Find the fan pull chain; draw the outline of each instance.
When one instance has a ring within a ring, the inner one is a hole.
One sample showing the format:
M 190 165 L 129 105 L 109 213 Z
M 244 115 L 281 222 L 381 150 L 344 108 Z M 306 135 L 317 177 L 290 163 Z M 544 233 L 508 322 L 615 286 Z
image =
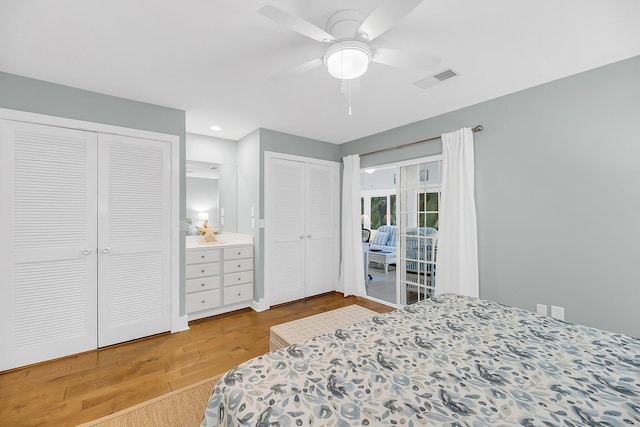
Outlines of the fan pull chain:
M 352 114 L 352 81 L 350 80 L 348 80 L 348 93 L 349 91 L 348 98 L 348 105 L 349 103 L 348 110 L 348 115 L 351 116 Z

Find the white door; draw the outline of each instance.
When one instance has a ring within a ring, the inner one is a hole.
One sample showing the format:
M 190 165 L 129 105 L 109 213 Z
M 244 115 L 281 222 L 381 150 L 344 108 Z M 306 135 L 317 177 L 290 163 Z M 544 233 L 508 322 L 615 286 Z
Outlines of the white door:
M 114 135 L 100 134 L 98 144 L 98 303 L 98 346 L 101 347 L 166 331 L 170 329 L 170 191 L 170 143 Z
M 306 243 L 305 216 L 305 163 L 275 158 L 271 158 L 266 171 L 268 175 L 267 180 L 265 204 L 265 225 L 268 231 L 268 241 L 265 253 L 265 261 L 268 265 L 267 269 L 268 281 L 271 285 L 270 294 L 270 304 L 275 305 L 305 297 L 305 247 Z
M 302 158 L 283 158 L 268 156 L 265 161 L 266 180 L 265 191 L 265 284 L 270 305 L 275 305 L 335 290 L 337 285 L 339 245 L 338 238 L 338 192 L 339 167 L 337 163 L 325 162 Z
M 339 172 L 337 165 L 325 165 L 308 163 L 306 168 L 306 293 L 307 297 L 335 290 L 337 285 L 339 248 L 337 235 L 338 213 L 337 193 L 339 194 L 338 182 Z
M 96 150 L 97 138 L 95 133 L 10 121 L 0 120 L 0 237 L 0 371 L 95 348 L 96 344 L 96 217 Z

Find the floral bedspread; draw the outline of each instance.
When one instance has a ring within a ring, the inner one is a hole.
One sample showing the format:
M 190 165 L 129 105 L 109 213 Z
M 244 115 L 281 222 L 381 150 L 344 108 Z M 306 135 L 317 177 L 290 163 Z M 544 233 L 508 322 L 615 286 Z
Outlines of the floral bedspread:
M 504 425 L 540 426 L 617 426 L 640 425 L 640 339 L 567 323 L 489 301 L 451 295 L 444 295 L 311 340 L 255 358 L 226 373 L 214 387 L 201 426 L 360 426 L 399 425 L 499 426 Z

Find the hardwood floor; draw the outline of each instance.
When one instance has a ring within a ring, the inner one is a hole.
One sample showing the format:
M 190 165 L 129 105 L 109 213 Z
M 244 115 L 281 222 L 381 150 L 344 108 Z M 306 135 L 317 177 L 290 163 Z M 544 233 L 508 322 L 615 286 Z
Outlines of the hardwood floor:
M 245 361 L 269 351 L 269 328 L 274 325 L 353 304 L 357 304 L 378 312 L 388 312 L 393 308 L 364 299 L 353 297 L 344 298 L 342 294 L 332 293 L 277 307 L 260 313 L 247 309 L 190 322 L 188 331 L 172 334 L 164 334 L 28 367 L 0 373 L 0 426 L 74 426 L 103 416 L 222 373 Z

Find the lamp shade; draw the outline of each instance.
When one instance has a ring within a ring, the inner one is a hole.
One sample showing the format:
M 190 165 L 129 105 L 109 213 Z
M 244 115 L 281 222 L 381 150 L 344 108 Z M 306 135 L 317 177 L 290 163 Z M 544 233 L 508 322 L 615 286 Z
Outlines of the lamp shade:
M 339 79 L 346 80 L 357 78 L 361 76 L 366 72 L 372 57 L 371 51 L 367 45 L 363 43 L 354 41 L 335 43 L 325 54 L 324 61 L 330 74 L 334 77 Z
M 361 216 L 361 223 L 365 228 L 369 228 L 370 226 L 370 219 L 368 215 L 364 214 L 362 215 Z
M 198 215 L 199 220 L 204 221 L 208 221 L 209 217 L 208 216 L 208 212 L 199 212 Z

